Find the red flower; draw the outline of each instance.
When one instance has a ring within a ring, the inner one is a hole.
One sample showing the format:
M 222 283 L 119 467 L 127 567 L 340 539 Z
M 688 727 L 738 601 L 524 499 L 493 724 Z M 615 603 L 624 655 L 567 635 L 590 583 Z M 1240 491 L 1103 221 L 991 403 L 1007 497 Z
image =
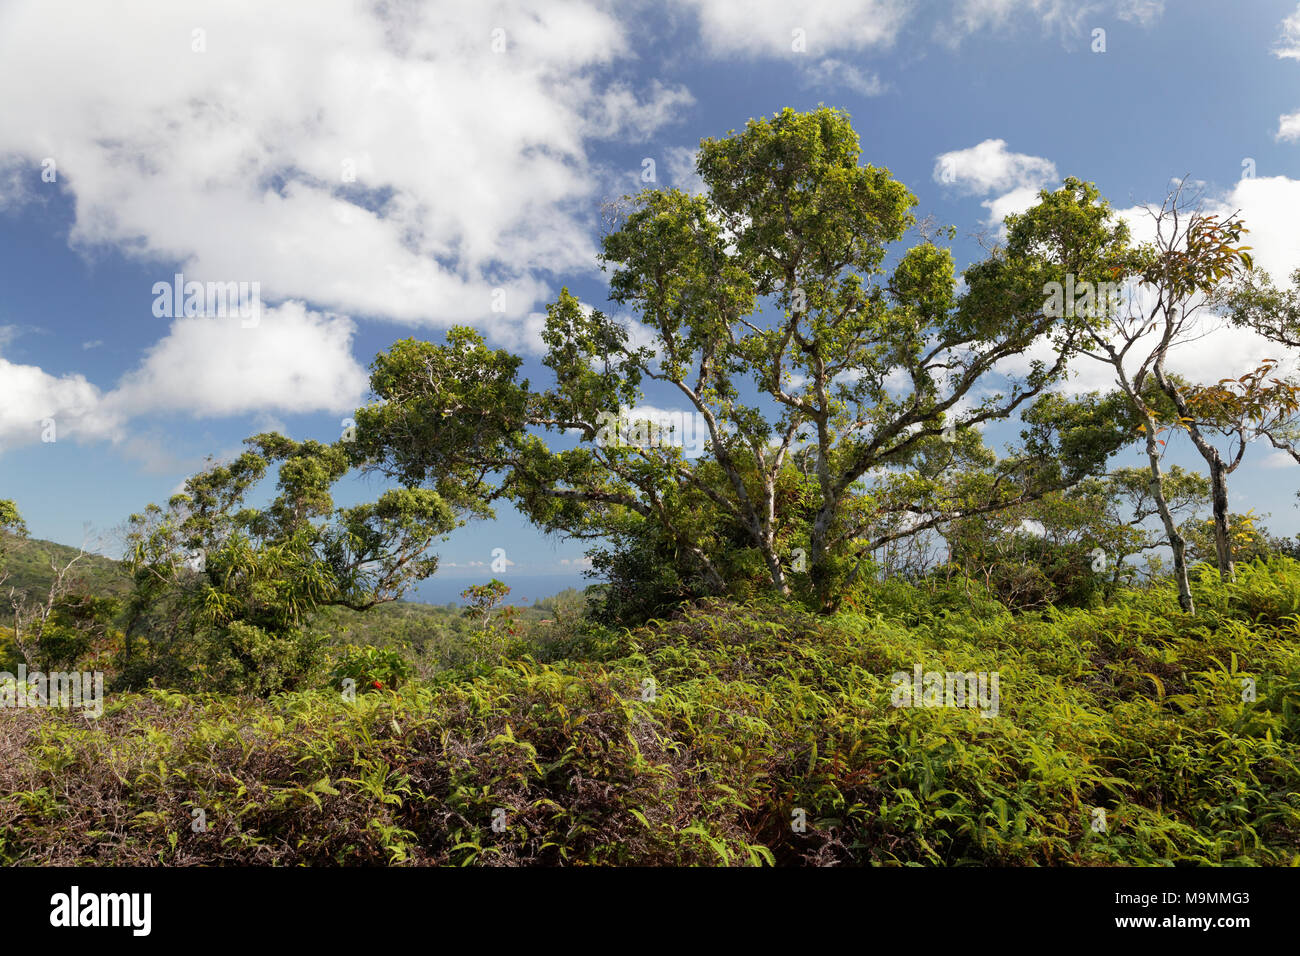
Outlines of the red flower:
M 377 680 L 373 681 L 373 687 L 378 689 L 382 689 L 383 685 L 381 681 Z

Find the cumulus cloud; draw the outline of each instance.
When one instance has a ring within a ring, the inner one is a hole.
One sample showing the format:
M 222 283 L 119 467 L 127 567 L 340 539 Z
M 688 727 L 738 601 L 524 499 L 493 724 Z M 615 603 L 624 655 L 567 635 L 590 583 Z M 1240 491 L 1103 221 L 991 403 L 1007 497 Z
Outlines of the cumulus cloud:
M 1277 57 L 1300 60 L 1300 5 L 1295 12 L 1285 19 L 1281 26 L 1281 34 L 1274 52 Z
M 1055 164 L 1044 158 L 1010 151 L 1004 139 L 988 139 L 972 147 L 940 154 L 936 159 L 933 176 L 936 181 L 970 195 L 995 195 L 981 203 L 989 212 L 988 223 L 998 227 L 1009 214 L 1023 212 L 1035 203 L 1039 189 L 1059 179 Z
M 659 84 L 637 94 L 613 75 L 615 60 L 631 55 L 623 28 L 605 6 L 590 0 L 554 0 L 543 7 L 515 0 L 476 4 L 365 4 L 343 0 L 281 5 L 270 23 L 256 0 L 176 4 L 161 0 L 137 0 L 128 30 L 118 7 L 61 0 L 17 0 L 0 10 L 0 85 L 40 92 L 6 99 L 0 118 L 0 156 L 33 164 L 52 156 L 76 204 L 72 240 L 87 245 L 110 244 L 147 259 L 178 263 L 202 281 L 258 281 L 271 301 L 298 298 L 338 312 L 437 325 L 480 318 L 487 327 L 519 321 L 550 291 L 539 274 L 592 267 L 594 249 L 587 220 L 596 183 L 586 151 L 592 137 L 644 138 L 692 102 L 686 90 Z
M 1280 141 L 1300 141 L 1300 110 L 1294 113 L 1282 115 L 1279 119 L 1279 125 L 1275 137 Z
M 132 443 L 121 429 L 133 419 L 165 411 L 198 417 L 352 409 L 364 393 L 365 374 L 350 353 L 354 319 L 378 318 L 434 327 L 470 321 L 507 346 L 536 350 L 548 274 L 594 268 L 593 215 L 603 178 L 587 151 L 603 139 L 643 140 L 680 116 L 694 100 L 685 88 L 658 82 L 633 89 L 618 73 L 619 62 L 635 57 L 622 25 L 602 0 L 505 0 L 461 5 L 329 0 L 281 5 L 270 22 L 257 0 L 203 0 L 181 6 L 164 0 L 133 0 L 129 24 L 118 7 L 59 0 L 15 0 L 0 7 L 0 86 L 33 91 L 0 104 L 0 205 L 43 201 L 63 189 L 74 203 L 69 242 L 90 253 L 108 247 L 158 267 L 158 280 L 170 280 L 175 266 L 197 282 L 258 283 L 266 308 L 258 328 L 244 329 L 237 320 L 180 317 L 116 386 L 103 391 L 79 375 L 52 375 L 32 365 L 0 364 L 0 441 L 35 441 L 37 421 L 55 416 L 62 430 Z M 49 161 L 59 177 L 47 190 L 38 170 Z
M 1295 225 L 1300 219 L 1300 179 L 1278 176 L 1245 178 L 1238 181 L 1218 205 L 1218 211 L 1228 213 L 1238 210 L 1250 231 L 1247 237 L 1256 265 L 1266 270 L 1277 283 L 1286 284 L 1292 272 L 1300 267 L 1300 234 Z
M 39 442 L 47 420 L 55 421 L 59 439 L 127 441 L 125 427 L 133 418 L 174 414 L 209 417 L 254 414 L 264 423 L 275 423 L 274 413 L 347 412 L 361 404 L 368 376 L 352 355 L 353 323 L 345 317 L 309 311 L 301 302 L 288 302 L 276 308 L 263 309 L 258 325 L 246 329 L 241 318 L 183 317 L 174 320 L 167 335 L 147 351 L 138 367 L 124 376 L 115 388 L 104 393 L 80 375 L 54 376 L 35 366 L 17 365 L 0 358 L 0 447 Z
M 972 194 L 987 194 L 1027 186 L 1040 186 L 1057 177 L 1056 167 L 1050 160 L 1026 154 L 1010 152 L 1004 139 L 988 139 L 973 147 L 944 153 L 937 157 L 934 169 L 935 181 L 950 183 Z
M 858 51 L 892 44 L 906 21 L 911 5 L 903 0 L 679 0 L 680 4 L 696 12 L 702 39 L 714 54 L 784 56 L 796 53 L 817 56 L 838 51 Z
M 288 302 L 276 308 L 263 309 L 258 325 L 246 328 L 238 316 L 223 318 L 196 316 L 175 319 L 167 336 L 149 349 L 140 366 L 124 378 L 117 389 L 105 398 L 105 405 L 125 417 L 174 409 L 196 416 L 227 416 L 247 413 L 341 411 L 355 409 L 364 395 L 368 376 L 350 352 L 354 326 L 346 317 L 310 312 L 301 302 Z
M 1284 287 L 1293 271 L 1300 267 L 1300 238 L 1292 225 L 1300 215 L 1300 181 L 1283 177 L 1243 178 L 1225 193 L 1204 195 L 1203 206 L 1206 213 L 1224 215 L 1239 212 L 1251 231 L 1248 238 L 1256 264 Z M 1300 364 L 1276 344 L 1249 330 L 1232 327 L 1208 310 L 1203 310 L 1183 340 L 1170 349 L 1169 368 L 1193 382 L 1211 383 L 1258 367 L 1266 358 L 1281 360 L 1280 372 L 1300 372 Z M 1073 364 L 1074 378 L 1061 390 L 1073 394 L 1113 388 L 1113 375 L 1108 364 L 1080 359 Z M 1147 242 L 1155 239 L 1154 221 L 1145 206 L 1117 209 L 1117 215 L 1128 223 L 1134 242 Z M 1005 373 L 1024 373 L 1034 359 L 1049 361 L 1055 354 L 1048 343 L 1041 343 L 1031 351 L 1002 363 L 998 368 Z M 1154 342 L 1154 331 L 1132 353 L 1134 364 L 1147 354 Z M 1149 290 L 1139 290 L 1139 305 L 1144 311 L 1154 305 Z
M 1293 225 L 1300 212 L 1300 181 L 1281 177 L 1242 178 L 1226 193 L 1205 195 L 1202 204 L 1205 212 L 1225 216 L 1238 212 L 1251 231 L 1247 237 L 1256 266 L 1268 273 L 1278 285 L 1287 286 L 1291 273 L 1300 266 L 1300 242 Z M 1196 382 L 1214 382 L 1229 376 L 1234 377 L 1270 358 L 1283 360 L 1282 371 L 1297 371 L 1297 362 L 1276 344 L 1248 330 L 1228 326 L 1207 310 L 1202 313 L 1198 327 L 1170 352 L 1170 368 Z M 1145 207 L 1134 207 L 1117 211 L 1128 224 L 1135 242 L 1154 240 L 1154 220 Z
M 102 414 L 100 391 L 80 375 L 54 376 L 35 366 L 14 364 L 0 356 L 0 452 L 16 446 L 68 437 L 103 437 L 116 431 L 120 423 Z
M 1037 203 L 1039 187 L 1027 186 L 1017 188 L 1000 196 L 982 202 L 983 206 L 990 211 L 987 222 L 991 225 L 1000 226 L 1008 215 L 1023 213 Z

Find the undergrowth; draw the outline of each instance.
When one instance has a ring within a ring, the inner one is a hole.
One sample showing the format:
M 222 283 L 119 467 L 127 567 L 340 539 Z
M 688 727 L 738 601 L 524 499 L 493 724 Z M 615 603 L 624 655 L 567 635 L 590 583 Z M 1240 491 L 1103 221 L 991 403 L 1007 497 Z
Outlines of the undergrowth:
M 1195 584 L 1198 615 L 1188 618 L 1165 587 L 1121 592 L 1106 607 L 1015 616 L 988 599 L 895 583 L 864 596 L 855 610 L 822 618 L 786 605 L 709 602 L 631 632 L 592 630 L 547 644 L 546 656 L 482 661 L 431 678 L 377 681 L 350 700 L 335 687 L 301 691 L 264 700 L 155 691 L 110 696 L 99 720 L 57 710 L 7 710 L 0 717 L 0 863 L 12 864 L 859 865 L 863 864 L 1128 865 L 1300 863 L 1300 564 L 1281 559 L 1242 566 L 1235 585 L 1203 573 Z M 1001 683 L 997 716 L 966 707 L 892 707 L 893 673 L 924 671 L 996 672 Z

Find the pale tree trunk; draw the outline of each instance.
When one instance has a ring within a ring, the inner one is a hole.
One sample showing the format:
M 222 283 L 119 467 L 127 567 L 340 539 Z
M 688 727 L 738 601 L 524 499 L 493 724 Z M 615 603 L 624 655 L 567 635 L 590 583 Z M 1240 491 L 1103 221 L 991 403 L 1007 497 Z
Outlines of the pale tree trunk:
M 1173 554 L 1175 580 L 1178 591 L 1180 608 L 1189 614 L 1195 614 L 1194 602 L 1190 589 L 1185 553 L 1186 543 L 1177 526 L 1164 493 L 1159 450 L 1156 443 L 1155 428 L 1148 424 L 1146 442 L 1149 467 L 1152 478 L 1150 489 L 1155 502 Z
M 778 552 L 775 545 L 775 532 L 773 524 L 766 522 L 757 535 L 760 542 L 762 553 L 767 566 L 772 585 L 776 592 L 784 597 L 790 596 L 791 590 L 781 556 Z
M 776 473 L 779 469 L 779 460 L 771 471 L 765 470 L 763 477 L 763 517 L 757 529 L 762 552 L 775 590 L 784 597 L 790 596 L 791 591 L 781 556 L 776 549 L 775 535 L 776 521 Z

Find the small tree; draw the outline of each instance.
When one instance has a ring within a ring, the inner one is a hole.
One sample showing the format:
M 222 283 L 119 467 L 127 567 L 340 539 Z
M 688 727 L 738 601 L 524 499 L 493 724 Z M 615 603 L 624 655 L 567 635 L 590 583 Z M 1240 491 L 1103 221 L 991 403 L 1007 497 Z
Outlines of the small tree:
M 518 636 L 518 609 L 512 605 L 500 607 L 512 589 L 499 580 L 494 579 L 487 584 L 472 585 L 460 593 L 468 604 L 465 614 L 474 627 L 470 640 L 471 647 L 480 659 L 493 659 L 503 655 Z
M 1232 427 L 1226 419 L 1199 419 L 1194 415 L 1195 394 L 1167 369 L 1170 350 L 1204 333 L 1198 322 L 1213 293 L 1251 265 L 1246 247 L 1236 245 L 1245 230 L 1237 217 L 1221 218 L 1186 209 L 1181 182 L 1158 207 L 1147 209 L 1154 226 L 1155 240 L 1124 254 L 1111 265 L 1111 280 L 1135 280 L 1128 298 L 1095 310 L 1088 326 L 1089 347 L 1083 353 L 1109 365 L 1137 420 L 1136 428 L 1143 438 L 1150 477 L 1150 490 L 1172 552 L 1175 579 L 1181 607 L 1190 614 L 1195 610 L 1187 572 L 1186 543 L 1169 504 L 1162 463 L 1171 429 L 1184 428 L 1211 470 L 1211 494 L 1221 541 L 1227 542 L 1227 475 L 1236 464 L 1224 459 L 1209 436 L 1215 427 Z M 1225 576 L 1231 574 L 1230 559 L 1220 567 Z
M 1180 412 L 1179 421 L 1209 466 L 1216 562 L 1221 576 L 1226 580 L 1235 580 L 1234 559 L 1235 548 L 1229 511 L 1227 478 L 1241 465 L 1248 443 L 1266 434 L 1276 446 L 1292 448 L 1282 440 L 1300 408 L 1300 385 L 1270 376 L 1277 362 L 1267 359 L 1260 367 L 1236 379 L 1224 379 L 1210 386 L 1187 386 L 1173 376 L 1166 376 L 1162 384 Z M 1215 438 L 1226 441 L 1227 451 L 1222 454 Z
M 434 540 L 458 525 L 456 513 L 434 490 L 387 490 L 375 502 L 335 509 L 330 489 L 353 466 L 346 443 L 295 442 L 274 433 L 248 439 L 249 450 L 227 465 L 215 465 L 186 481 L 184 493 L 174 496 L 165 509 L 153 505 L 130 519 L 127 562 L 135 580 L 128 608 L 126 659 L 128 684 L 152 680 L 262 694 L 296 686 L 309 676 L 319 660 L 319 642 L 304 626 L 312 610 L 330 605 L 362 610 L 399 598 L 409 584 L 435 572 L 437 559 L 427 553 Z M 279 462 L 277 494 L 266 508 L 250 507 L 245 500 L 271 464 Z M 143 637 L 145 656 L 140 656 L 134 640 Z

